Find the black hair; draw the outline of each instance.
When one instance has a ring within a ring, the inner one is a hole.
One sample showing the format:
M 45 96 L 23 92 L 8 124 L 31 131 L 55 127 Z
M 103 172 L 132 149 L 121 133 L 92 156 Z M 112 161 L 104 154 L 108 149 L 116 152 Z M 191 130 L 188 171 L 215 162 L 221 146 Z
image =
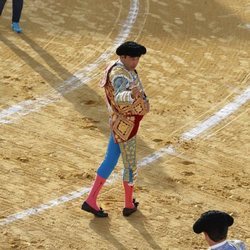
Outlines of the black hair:
M 215 228 L 207 229 L 205 232 L 208 234 L 209 238 L 215 242 L 218 242 L 222 240 L 227 238 L 228 231 L 228 227 L 217 227 Z

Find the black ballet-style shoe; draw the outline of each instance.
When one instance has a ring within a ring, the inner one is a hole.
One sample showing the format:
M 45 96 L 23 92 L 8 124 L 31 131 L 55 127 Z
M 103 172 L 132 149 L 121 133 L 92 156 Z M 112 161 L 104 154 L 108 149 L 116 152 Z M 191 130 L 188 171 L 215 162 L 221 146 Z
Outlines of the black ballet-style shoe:
M 84 210 L 85 211 L 93 214 L 97 217 L 103 218 L 104 217 L 108 217 L 108 213 L 104 212 L 104 211 L 100 206 L 100 210 L 96 210 L 93 208 L 85 201 L 82 205 L 82 210 Z
M 134 208 L 125 208 L 127 207 L 123 208 L 123 216 L 127 217 L 131 215 L 133 213 L 137 211 L 137 208 L 139 204 L 140 203 L 135 201 L 137 200 L 133 199 Z

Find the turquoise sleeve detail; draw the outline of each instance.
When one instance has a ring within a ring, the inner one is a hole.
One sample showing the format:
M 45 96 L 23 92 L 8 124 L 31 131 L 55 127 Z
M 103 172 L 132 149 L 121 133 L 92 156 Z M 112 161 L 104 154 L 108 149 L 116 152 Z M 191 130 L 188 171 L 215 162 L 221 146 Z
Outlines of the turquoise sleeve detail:
M 131 91 L 129 88 L 129 81 L 125 77 L 119 76 L 113 80 L 114 94 L 116 103 L 130 104 L 134 101 L 133 100 L 131 96 Z

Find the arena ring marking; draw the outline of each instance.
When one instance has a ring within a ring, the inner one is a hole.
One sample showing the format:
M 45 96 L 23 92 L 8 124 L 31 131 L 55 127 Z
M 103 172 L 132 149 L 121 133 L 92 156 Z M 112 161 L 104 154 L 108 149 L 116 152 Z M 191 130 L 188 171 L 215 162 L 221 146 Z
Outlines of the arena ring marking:
M 213 115 L 209 118 L 204 121 L 199 123 L 198 125 L 187 132 L 183 133 L 181 137 L 183 141 L 188 141 L 197 137 L 204 132 L 209 129 L 215 126 L 223 120 L 232 114 L 236 111 L 242 106 L 250 100 L 250 85 L 246 90 L 239 95 L 231 102 L 227 104 Z M 3 226 L 19 220 L 32 215 L 35 215 L 44 211 L 80 197 L 90 191 L 90 188 L 85 187 L 78 190 L 62 196 L 56 199 L 49 201 L 48 203 L 42 204 L 36 207 L 27 209 L 17 213 L 8 216 L 4 219 L 0 220 L 0 226 Z M 138 162 L 138 168 L 141 168 L 153 162 L 161 157 L 166 154 L 171 155 L 179 155 L 172 144 L 159 150 L 154 153 L 147 156 Z M 120 175 L 116 174 L 111 179 L 107 181 L 107 185 L 111 184 L 118 180 L 119 176 Z
M 121 30 L 110 49 L 106 51 L 92 63 L 86 66 L 82 69 L 78 71 L 71 77 L 65 81 L 56 89 L 47 94 L 46 96 L 40 97 L 35 100 L 26 100 L 21 102 L 1 111 L 0 114 L 0 124 L 9 124 L 20 119 L 20 118 L 29 114 L 33 112 L 38 112 L 42 108 L 61 99 L 62 95 L 69 93 L 83 85 L 88 83 L 91 79 L 87 74 L 96 70 L 101 63 L 106 60 L 114 53 L 113 49 L 126 40 L 129 35 L 134 24 L 136 20 L 139 10 L 139 0 L 131 0 L 131 3 L 128 15 L 126 19 L 121 26 Z

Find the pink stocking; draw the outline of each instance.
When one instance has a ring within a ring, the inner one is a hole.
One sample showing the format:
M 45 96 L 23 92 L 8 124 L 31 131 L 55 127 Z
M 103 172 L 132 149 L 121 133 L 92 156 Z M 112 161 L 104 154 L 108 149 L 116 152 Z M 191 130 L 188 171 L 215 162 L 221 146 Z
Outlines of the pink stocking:
M 128 185 L 128 182 L 124 181 L 123 180 L 123 184 L 125 192 L 125 207 L 128 208 L 134 208 L 133 197 L 133 190 L 134 186 Z
M 86 200 L 86 201 L 88 204 L 89 205 L 96 210 L 99 211 L 100 209 L 97 204 L 96 201 L 97 203 L 97 197 L 100 191 L 106 180 L 107 179 L 102 178 L 101 176 L 97 175 L 95 181 L 89 194 Z

